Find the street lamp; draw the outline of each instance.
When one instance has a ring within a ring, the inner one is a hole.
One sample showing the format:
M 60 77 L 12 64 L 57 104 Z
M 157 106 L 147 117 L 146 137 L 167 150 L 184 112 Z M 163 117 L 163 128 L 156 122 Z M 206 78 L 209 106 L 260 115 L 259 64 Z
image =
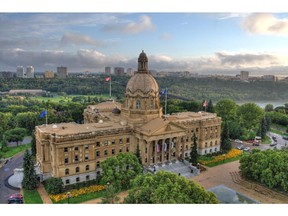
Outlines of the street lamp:
M 69 205 L 69 200 L 71 197 L 71 193 L 69 192 L 68 191 L 66 195 L 68 203 Z

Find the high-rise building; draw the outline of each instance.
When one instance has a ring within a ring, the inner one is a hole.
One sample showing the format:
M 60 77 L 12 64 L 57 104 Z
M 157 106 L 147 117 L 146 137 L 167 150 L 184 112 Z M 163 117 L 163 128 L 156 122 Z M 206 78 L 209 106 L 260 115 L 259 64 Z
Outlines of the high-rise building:
M 60 66 L 62 67 L 57 67 L 57 77 L 60 78 L 64 78 L 68 77 L 68 72 L 67 67 Z
M 26 69 L 26 78 L 34 78 L 34 67 L 32 66 L 27 66 Z
M 184 112 L 168 115 L 163 115 L 159 97 L 159 87 L 157 82 L 148 70 L 148 59 L 143 50 L 138 59 L 138 69 L 128 82 L 126 86 L 125 97 L 123 104 L 111 100 L 94 105 L 89 105 L 84 111 L 84 124 L 70 123 L 63 123 L 37 126 L 35 131 L 37 155 L 36 156 L 43 180 L 51 176 L 61 178 L 65 185 L 95 179 L 102 175 L 101 163 L 108 158 L 119 154 L 129 152 L 134 153 L 139 146 L 142 163 L 147 169 L 151 169 L 155 166 L 176 163 L 183 160 L 189 156 L 193 143 L 194 134 L 197 138 L 197 146 L 199 155 L 203 155 L 220 151 L 221 119 L 215 113 L 199 112 Z
M 105 74 L 111 74 L 112 70 L 112 68 L 108 66 L 106 67 L 105 68 Z
M 44 76 L 46 79 L 53 78 L 54 78 L 54 72 L 52 71 L 45 71 Z
M 120 76 L 121 76 L 125 75 L 125 71 L 123 67 L 115 67 L 114 70 L 114 74 Z
M 241 71 L 240 74 L 240 80 L 248 80 L 249 78 L 249 72 L 247 71 Z
M 133 68 L 127 68 L 126 73 L 126 75 L 131 76 L 134 74 Z
M 17 77 L 21 78 L 25 78 L 26 76 L 24 69 L 24 67 L 22 66 L 17 66 Z

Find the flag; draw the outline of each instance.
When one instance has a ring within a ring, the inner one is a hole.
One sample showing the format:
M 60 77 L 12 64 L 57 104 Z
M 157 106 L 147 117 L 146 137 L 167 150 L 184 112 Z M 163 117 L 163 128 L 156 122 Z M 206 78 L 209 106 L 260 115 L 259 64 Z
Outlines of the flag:
M 160 97 L 162 95 L 166 95 L 167 93 L 167 89 L 163 89 L 165 90 L 160 91 Z
M 106 78 L 106 81 L 110 81 L 111 76 L 110 78 L 110 76 Z
M 40 118 L 42 118 L 47 114 L 47 110 L 45 110 L 40 114 Z
M 204 100 L 203 105 L 203 107 L 206 107 L 207 103 L 206 105 L 206 100 Z

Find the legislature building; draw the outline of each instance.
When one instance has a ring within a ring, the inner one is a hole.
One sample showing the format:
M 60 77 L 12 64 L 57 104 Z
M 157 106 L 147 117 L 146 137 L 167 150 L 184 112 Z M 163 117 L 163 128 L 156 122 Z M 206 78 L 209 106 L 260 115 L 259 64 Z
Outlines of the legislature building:
M 128 152 L 135 153 L 137 146 L 139 147 L 143 165 L 148 168 L 153 166 L 175 162 L 189 156 L 193 142 L 193 134 L 195 133 L 197 137 L 198 152 L 200 155 L 220 151 L 221 118 L 214 113 L 200 112 L 182 112 L 164 116 L 161 108 L 159 97 L 159 88 L 157 82 L 148 70 L 148 59 L 143 50 L 138 57 L 138 71 L 131 77 L 126 86 L 125 99 L 124 103 L 122 104 L 112 100 L 94 105 L 89 105 L 84 111 L 84 124 L 66 123 L 36 126 L 36 134 L 37 161 L 43 178 L 52 177 L 61 177 L 65 185 L 94 179 L 101 174 L 101 162 L 108 158 L 119 154 Z

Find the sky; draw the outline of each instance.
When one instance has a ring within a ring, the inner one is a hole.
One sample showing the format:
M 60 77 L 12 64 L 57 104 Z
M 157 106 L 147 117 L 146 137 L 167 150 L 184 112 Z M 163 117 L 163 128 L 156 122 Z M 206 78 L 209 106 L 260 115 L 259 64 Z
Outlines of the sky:
M 239 74 L 241 70 L 246 70 L 255 75 L 275 74 L 288 76 L 288 13 L 278 13 L 260 12 L 254 13 L 250 11 L 238 13 L 234 12 L 166 12 L 76 12 L 19 12 L 0 12 L 0 71 L 16 71 L 16 67 L 20 65 L 25 67 L 29 65 L 34 66 L 36 72 L 43 72 L 47 70 L 56 71 L 57 66 L 67 66 L 69 72 L 103 72 L 105 66 L 130 68 L 137 69 L 137 59 L 142 49 L 147 54 L 149 62 L 149 69 L 159 71 L 187 71 L 200 74 L 225 74 L 234 75 Z

